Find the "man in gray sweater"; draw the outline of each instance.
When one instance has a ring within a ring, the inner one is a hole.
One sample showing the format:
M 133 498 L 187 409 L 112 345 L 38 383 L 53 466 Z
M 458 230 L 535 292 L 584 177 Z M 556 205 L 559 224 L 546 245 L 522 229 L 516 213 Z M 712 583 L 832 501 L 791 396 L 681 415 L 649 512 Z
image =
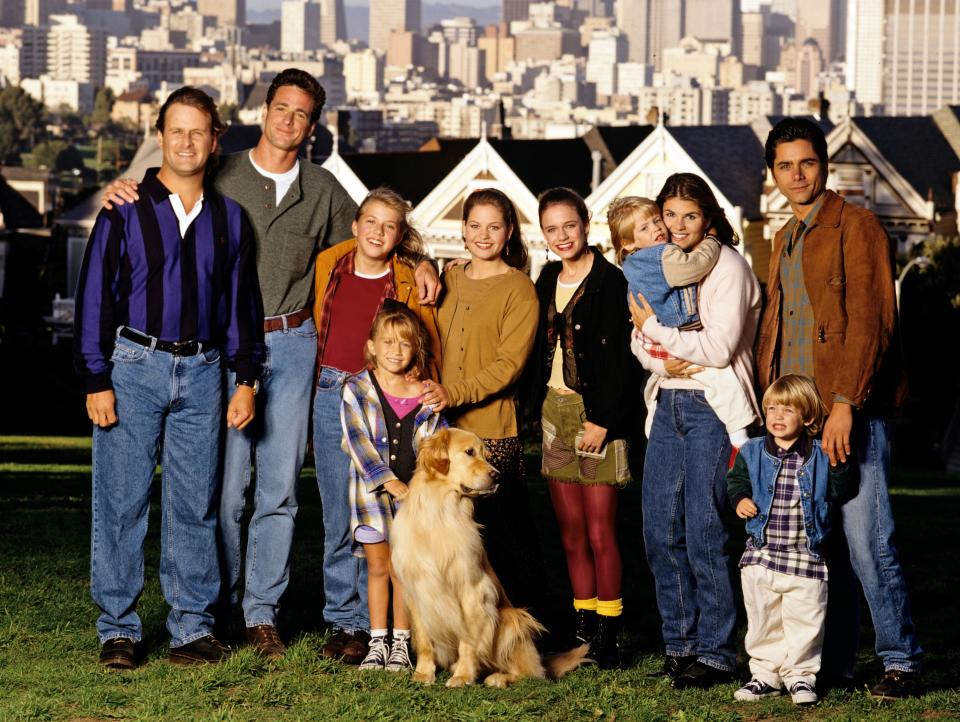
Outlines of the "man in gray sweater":
M 266 353 L 259 396 L 258 423 L 242 431 L 231 429 L 227 431 L 221 504 L 219 509 L 224 602 L 237 604 L 242 555 L 241 520 L 251 479 L 251 460 L 257 472 L 254 511 L 248 527 L 243 610 L 247 641 L 266 657 L 279 658 L 286 652 L 276 628 L 279 601 L 289 582 L 290 555 L 297 507 L 296 484 L 305 455 L 318 335 L 311 314 L 316 253 L 350 237 L 357 206 L 333 175 L 318 165 L 297 158 L 300 145 L 314 133 L 326 96 L 314 76 L 292 67 L 277 74 L 266 95 L 261 141 L 250 151 L 223 156 L 214 182 L 218 191 L 236 201 L 245 211 L 255 232 L 258 277 L 264 306 Z M 323 654 L 352 660 L 364 658 L 367 638 L 360 630 L 338 629 Z M 415 272 L 422 302 L 434 303 L 440 283 L 432 263 L 420 263 Z M 136 183 L 124 179 L 108 186 L 104 200 L 119 203 L 136 200 Z M 228 389 L 235 385 L 235 373 L 228 371 Z

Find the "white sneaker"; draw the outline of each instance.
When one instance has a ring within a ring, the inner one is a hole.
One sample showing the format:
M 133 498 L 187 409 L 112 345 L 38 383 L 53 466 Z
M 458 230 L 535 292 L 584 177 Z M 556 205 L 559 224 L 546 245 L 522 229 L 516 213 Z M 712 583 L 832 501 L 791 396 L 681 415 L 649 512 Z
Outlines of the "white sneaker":
M 734 698 L 739 701 L 757 701 L 764 698 L 780 696 L 782 692 L 780 688 L 775 688 L 755 678 L 734 693 Z
M 388 671 L 404 671 L 413 669 L 410 652 L 410 643 L 408 638 L 402 638 L 393 641 L 390 649 L 390 653 L 385 668 Z
M 790 686 L 790 693 L 793 703 L 799 705 L 811 705 L 818 702 L 818 697 L 812 685 L 808 681 L 801 680 Z
M 389 651 L 385 637 L 379 636 L 370 638 L 370 640 L 367 654 L 359 666 L 360 670 L 382 670 L 385 668 L 387 656 Z

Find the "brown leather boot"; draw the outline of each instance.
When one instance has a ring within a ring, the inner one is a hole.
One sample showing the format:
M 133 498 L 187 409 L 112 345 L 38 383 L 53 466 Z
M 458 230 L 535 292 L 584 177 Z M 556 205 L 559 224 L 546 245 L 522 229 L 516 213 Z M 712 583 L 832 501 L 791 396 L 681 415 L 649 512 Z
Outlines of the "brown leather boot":
M 251 646 L 262 656 L 269 659 L 279 659 L 283 657 L 286 651 L 286 647 L 279 637 L 277 629 L 274 625 L 266 624 L 247 627 L 245 632 L 247 643 Z

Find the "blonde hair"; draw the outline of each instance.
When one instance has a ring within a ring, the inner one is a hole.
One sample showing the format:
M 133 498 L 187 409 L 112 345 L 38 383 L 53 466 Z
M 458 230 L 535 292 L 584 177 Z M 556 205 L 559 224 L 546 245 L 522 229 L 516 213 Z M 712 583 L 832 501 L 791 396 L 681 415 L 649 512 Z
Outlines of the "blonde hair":
M 368 339 L 373 342 L 382 332 L 394 331 L 399 338 L 410 343 L 413 348 L 413 357 L 410 368 L 405 371 L 415 378 L 421 378 L 425 373 L 430 360 L 430 341 L 428 332 L 423 323 L 408 307 L 392 299 L 387 299 L 373 321 Z M 371 371 L 377 367 L 376 357 L 370 350 L 368 345 L 364 346 L 364 357 L 367 368 Z
M 424 254 L 424 245 L 421 236 L 417 230 L 410 225 L 408 217 L 412 205 L 395 191 L 387 187 L 378 187 L 370 190 L 359 206 L 354 220 L 359 222 L 365 207 L 370 203 L 378 202 L 394 210 L 400 216 L 400 222 L 398 230 L 398 241 L 393 253 L 402 261 L 411 266 L 415 266 L 421 259 Z
M 624 247 L 624 240 L 633 241 L 634 229 L 638 219 L 646 219 L 662 213 L 655 201 L 648 198 L 635 196 L 628 196 L 613 200 L 607 211 L 607 221 L 613 246 L 618 264 L 622 263 L 628 252 Z
M 765 392 L 762 399 L 762 406 L 765 415 L 768 406 L 779 404 L 791 406 L 797 410 L 809 436 L 815 436 L 820 432 L 827 414 L 826 408 L 820 397 L 813 379 L 807 376 L 792 374 L 788 374 L 778 378 Z

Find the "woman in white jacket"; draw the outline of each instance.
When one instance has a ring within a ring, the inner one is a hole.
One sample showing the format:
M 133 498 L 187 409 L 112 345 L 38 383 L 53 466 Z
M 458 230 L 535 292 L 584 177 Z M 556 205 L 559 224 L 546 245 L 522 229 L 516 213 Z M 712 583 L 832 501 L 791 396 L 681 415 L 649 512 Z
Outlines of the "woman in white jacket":
M 695 378 L 699 368 L 731 366 L 754 407 L 752 349 L 760 312 L 761 294 L 756 278 L 744 258 L 733 248 L 738 239 L 708 185 L 701 177 L 686 173 L 669 176 L 657 199 L 673 243 L 688 251 L 696 247 L 711 228 L 723 245 L 717 265 L 701 282 L 699 297 L 702 330 L 684 331 L 660 325 L 642 296 L 631 306 L 636 327 L 680 361 L 661 361 L 646 354 L 638 342 L 632 348 L 645 368 L 654 373 L 645 390 L 651 421 L 644 467 L 642 501 L 646 555 L 654 578 L 667 658 L 663 670 L 675 688 L 706 687 L 732 680 L 735 663 L 733 636 L 736 616 L 734 597 L 724 549 L 726 535 L 720 514 L 726 503 L 725 478 L 733 451 L 724 426 L 704 396 L 704 387 Z

